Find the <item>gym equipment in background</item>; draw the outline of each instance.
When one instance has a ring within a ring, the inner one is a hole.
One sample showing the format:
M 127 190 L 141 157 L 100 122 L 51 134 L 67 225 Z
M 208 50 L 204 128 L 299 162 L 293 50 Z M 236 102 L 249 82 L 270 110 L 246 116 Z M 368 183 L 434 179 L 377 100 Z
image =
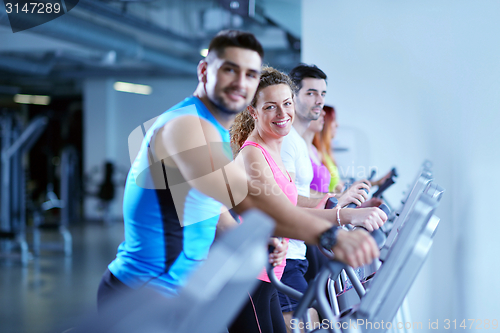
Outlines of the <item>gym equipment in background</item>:
M 358 306 L 344 312 L 339 319 L 342 323 L 361 319 L 366 323 L 370 322 L 374 323 L 391 322 L 402 304 L 412 284 L 419 272 L 430 250 L 440 219 L 434 213 L 440 201 L 444 190 L 438 184 L 430 183 L 417 200 L 408 215 L 405 222 L 379 270 L 370 280 L 371 282 L 367 286 L 367 291 Z M 360 330 L 363 332 L 386 331 L 366 326 Z
M 4 112 L 0 115 L 1 141 L 1 153 L 0 208 L 1 212 L 0 231 L 0 252 L 4 255 L 9 256 L 14 248 L 19 247 L 20 251 L 20 259 L 23 265 L 26 265 L 29 259 L 29 252 L 28 245 L 26 241 L 26 179 L 25 168 L 23 165 L 23 157 L 32 147 L 46 128 L 48 123 L 48 117 L 35 117 L 24 129 L 20 119 L 12 112 Z
M 342 332 L 385 332 L 396 316 L 404 317 L 404 303 L 406 295 L 419 272 L 430 250 L 440 219 L 433 214 L 440 203 L 444 189 L 431 181 L 427 181 L 424 188 L 409 194 L 405 202 L 405 214 L 400 214 L 397 218 L 405 218 L 400 224 L 399 232 L 391 244 L 384 244 L 388 250 L 385 259 L 376 273 L 367 277 L 362 281 L 357 280 L 351 268 L 337 262 L 329 262 L 328 267 L 323 269 L 302 297 L 298 292 L 284 285 L 272 277 L 271 271 L 267 270 L 272 282 L 276 285 L 277 289 L 295 298 L 300 297 L 300 303 L 293 317 L 296 321 L 303 320 L 308 323 L 307 309 L 312 306 L 317 309 L 321 317 L 328 320 L 327 328 L 323 326 L 317 331 Z M 339 281 L 338 277 L 342 271 L 347 271 L 349 276 L 353 281 L 354 289 L 360 298 L 356 305 L 348 304 L 343 305 L 327 299 L 324 291 L 328 278 Z M 414 188 L 425 178 L 420 174 Z M 368 323 L 378 323 L 378 327 L 374 327 Z M 386 327 L 379 327 L 383 321 Z M 299 332 L 297 327 L 292 331 Z M 355 323 L 354 329 L 351 323 Z
M 377 190 L 371 197 L 383 199 L 382 196 L 383 192 L 389 188 L 389 187 L 395 183 L 395 178 L 398 176 L 395 168 L 393 168 L 392 167 L 390 176 L 385 180 L 383 184 L 381 184 Z
M 72 256 L 72 236 L 68 229 L 70 221 L 77 219 L 78 204 L 80 200 L 78 194 L 81 192 L 76 190 L 80 187 L 79 180 L 79 174 L 78 170 L 79 160 L 78 154 L 75 148 L 71 146 L 68 146 L 63 149 L 61 156 L 60 173 L 61 171 L 60 191 L 61 199 L 59 199 L 53 190 L 53 184 L 49 182 L 46 195 L 47 199 L 40 207 L 34 208 L 33 215 L 33 250 L 35 255 L 39 255 L 42 248 L 54 250 L 62 250 L 66 256 Z M 42 242 L 42 231 L 50 231 L 58 231 L 62 238 L 62 244 L 55 242 Z M 44 217 L 46 213 L 53 209 L 60 209 L 60 216 L 57 221 L 47 222 Z
M 388 234 L 386 242 L 381 250 L 380 260 L 384 260 L 386 256 L 406 218 L 409 212 L 413 207 L 416 202 L 416 200 L 432 181 L 433 178 L 429 168 L 430 161 L 425 161 L 418 173 L 414 183 L 411 189 L 402 201 L 402 206 L 394 213 L 396 214 L 390 216 L 390 220 L 382 228 L 386 234 Z

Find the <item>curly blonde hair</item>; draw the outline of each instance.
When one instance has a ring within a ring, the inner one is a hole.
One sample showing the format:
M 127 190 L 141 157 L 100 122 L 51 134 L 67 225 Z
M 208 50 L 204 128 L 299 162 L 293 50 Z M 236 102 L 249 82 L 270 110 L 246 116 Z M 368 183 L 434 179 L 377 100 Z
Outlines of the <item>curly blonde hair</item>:
M 256 126 L 253 118 L 247 107 L 246 109 L 237 115 L 233 124 L 230 130 L 231 142 L 231 146 L 234 156 L 236 156 L 242 146 Z M 264 66 L 261 72 L 260 81 L 255 94 L 250 104 L 253 108 L 256 106 L 258 93 L 263 89 L 273 85 L 284 84 L 288 85 L 294 95 L 296 88 L 292 81 L 288 76 L 288 75 L 274 68 L 270 67 Z

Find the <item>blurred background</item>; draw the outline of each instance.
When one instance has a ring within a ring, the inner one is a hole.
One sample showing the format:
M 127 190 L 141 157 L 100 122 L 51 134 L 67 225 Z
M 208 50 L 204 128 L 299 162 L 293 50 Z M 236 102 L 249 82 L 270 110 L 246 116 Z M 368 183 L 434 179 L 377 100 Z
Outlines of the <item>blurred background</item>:
M 442 220 L 429 257 L 407 297 L 413 320 L 424 323 L 422 331 L 426 331 L 428 320 L 499 319 L 500 289 L 491 283 L 500 272 L 499 218 L 496 213 L 500 140 L 498 136 L 500 121 L 500 3 L 496 1 L 429 1 L 237 0 L 204 0 L 110 1 L 82 0 L 68 13 L 49 22 L 27 30 L 13 33 L 3 7 L 0 3 L 0 119 L 2 154 L 0 270 L 0 332 L 47 332 L 70 327 L 70 322 L 86 311 L 94 311 L 98 283 L 123 236 L 121 213 L 123 186 L 130 164 L 128 138 L 132 131 L 191 94 L 197 85 L 196 67 L 211 39 L 219 30 L 231 28 L 252 31 L 265 47 L 265 63 L 286 72 L 301 62 L 316 64 L 328 74 L 327 104 L 336 107 L 339 129 L 333 145 L 342 176 L 362 178 L 375 168 L 379 177 L 395 166 L 399 175 L 397 183 L 386 192 L 385 199 L 397 208 L 424 159 L 432 161 L 435 181 L 447 190 L 436 213 Z

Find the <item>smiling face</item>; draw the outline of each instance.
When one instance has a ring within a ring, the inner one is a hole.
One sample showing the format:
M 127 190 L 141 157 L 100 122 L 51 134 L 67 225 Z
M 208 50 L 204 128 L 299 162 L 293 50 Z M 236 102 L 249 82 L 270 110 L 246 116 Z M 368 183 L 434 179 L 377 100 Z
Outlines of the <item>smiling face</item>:
M 323 108 L 325 102 L 326 88 L 326 82 L 324 79 L 310 78 L 304 78 L 301 82 L 302 86 L 295 97 L 296 107 L 297 116 L 303 119 L 310 121 L 318 119 L 320 115 Z
M 249 111 L 255 120 L 255 127 L 261 136 L 261 137 L 276 138 L 280 138 L 286 136 L 290 131 L 294 115 L 294 106 L 292 94 L 290 87 L 285 84 L 278 84 L 264 88 L 258 92 L 255 107 L 249 107 Z
M 262 61 L 258 53 L 252 50 L 236 47 L 227 47 L 221 55 L 208 57 L 207 61 L 200 63 L 201 80 L 205 83 L 206 94 L 210 101 L 222 112 L 228 114 L 236 114 L 242 111 L 250 104 L 259 83 L 260 70 Z

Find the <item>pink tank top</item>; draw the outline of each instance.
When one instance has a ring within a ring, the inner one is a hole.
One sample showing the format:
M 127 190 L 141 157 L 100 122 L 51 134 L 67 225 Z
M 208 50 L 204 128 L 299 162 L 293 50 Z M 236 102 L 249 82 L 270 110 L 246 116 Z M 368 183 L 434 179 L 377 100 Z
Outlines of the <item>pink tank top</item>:
M 249 145 L 259 148 L 263 154 L 272 172 L 274 178 L 276 182 L 279 187 L 288 198 L 292 204 L 296 206 L 298 197 L 297 191 L 296 187 L 288 173 L 285 175 L 275 162 L 271 155 L 266 151 L 263 147 L 256 143 L 251 141 L 247 141 L 242 145 L 241 149 Z M 278 279 L 280 280 L 283 274 L 284 269 L 286 265 L 286 260 L 284 259 L 280 265 L 274 267 L 274 271 Z M 270 282 L 265 269 L 259 274 L 258 279 L 266 282 Z M 284 237 L 285 242 L 288 243 L 289 239 Z

